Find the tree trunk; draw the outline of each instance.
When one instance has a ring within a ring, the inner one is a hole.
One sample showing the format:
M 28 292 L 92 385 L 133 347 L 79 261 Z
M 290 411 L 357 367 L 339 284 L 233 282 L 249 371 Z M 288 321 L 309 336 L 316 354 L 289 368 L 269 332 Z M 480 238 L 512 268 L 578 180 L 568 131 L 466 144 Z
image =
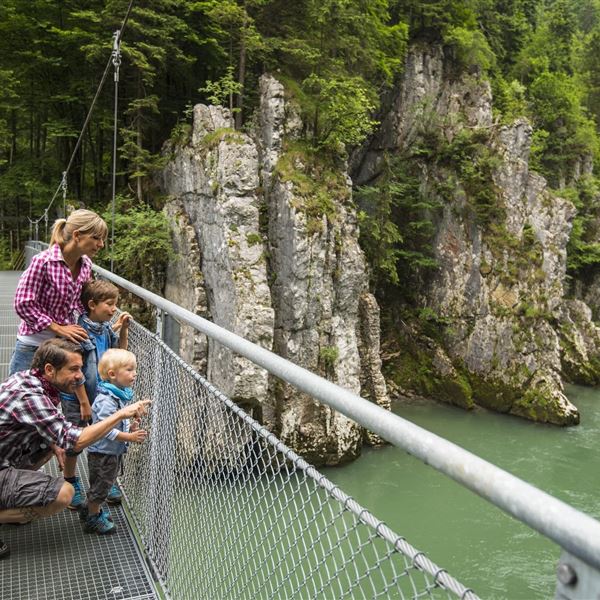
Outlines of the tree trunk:
M 243 112 L 244 89 L 246 65 L 246 31 L 247 23 L 246 2 L 244 2 L 244 21 L 241 30 L 239 60 L 238 83 L 240 86 L 240 90 L 237 96 L 237 101 L 236 106 L 237 110 L 235 114 L 235 129 L 240 129 L 243 121 Z
M 43 157 L 45 157 L 46 148 L 47 142 L 47 129 L 46 125 L 42 125 L 41 134 L 41 153 L 42 159 L 40 169 L 40 176 L 43 180 L 45 173 L 45 161 Z M 43 123 L 46 123 L 48 114 L 47 108 L 45 108 L 43 116 Z
M 29 158 L 33 158 L 34 154 L 33 143 L 34 129 L 33 124 L 34 120 L 33 105 L 33 82 L 32 85 L 32 93 L 30 98 L 29 115 Z
M 21 246 L 21 225 L 20 220 L 17 216 L 16 220 L 17 236 L 17 247 L 20 248 Z M 17 194 L 16 201 L 16 215 L 20 215 L 21 213 L 20 199 L 18 195 Z
M 81 144 L 81 159 L 80 182 L 80 188 L 82 192 L 82 197 L 85 193 L 85 178 L 86 158 L 86 154 L 85 150 L 86 144 L 85 137 Z
M 9 160 L 9 164 L 11 166 L 16 158 L 17 150 L 17 122 L 16 109 L 11 110 L 11 142 Z
M 142 135 L 142 127 L 141 110 L 138 111 L 137 130 L 137 145 L 141 152 L 142 149 L 143 138 Z M 136 179 L 136 191 L 138 200 L 141 202 L 143 201 L 142 183 L 142 178 L 138 176 Z
M 137 108 L 136 128 L 137 134 L 137 144 L 139 151 L 138 156 L 140 156 L 143 148 L 143 142 L 142 121 L 143 117 L 141 108 Z M 136 194 L 139 202 L 143 202 L 142 182 L 142 178 L 138 176 L 136 179 Z M 143 88 L 140 75 L 138 75 L 138 98 L 142 98 L 143 94 Z M 136 164 L 136 170 L 141 171 L 139 164 Z
M 36 113 L 35 122 L 35 156 L 38 160 L 41 156 L 41 115 L 38 113 Z
M 96 192 L 97 186 L 97 161 L 94 143 L 94 139 L 92 134 L 91 127 L 88 127 L 86 132 L 90 158 L 89 157 L 90 166 L 92 170 L 94 186 L 90 192 L 92 197 L 95 199 L 97 198 Z
M 104 132 L 101 126 L 99 126 L 97 132 L 97 151 L 96 172 L 96 176 L 95 184 L 96 186 L 95 195 L 97 202 L 102 196 L 103 168 L 104 142 Z

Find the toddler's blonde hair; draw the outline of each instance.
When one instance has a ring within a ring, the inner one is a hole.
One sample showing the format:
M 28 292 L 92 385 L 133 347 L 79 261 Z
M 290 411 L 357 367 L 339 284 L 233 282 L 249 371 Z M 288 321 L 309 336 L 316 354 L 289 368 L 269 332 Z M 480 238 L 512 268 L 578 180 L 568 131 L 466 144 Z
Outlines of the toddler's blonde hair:
M 98 371 L 102 380 L 108 381 L 108 370 L 116 370 L 124 366 L 131 365 L 136 366 L 136 356 L 131 352 L 124 349 L 113 348 L 105 351 L 100 360 L 98 366 Z

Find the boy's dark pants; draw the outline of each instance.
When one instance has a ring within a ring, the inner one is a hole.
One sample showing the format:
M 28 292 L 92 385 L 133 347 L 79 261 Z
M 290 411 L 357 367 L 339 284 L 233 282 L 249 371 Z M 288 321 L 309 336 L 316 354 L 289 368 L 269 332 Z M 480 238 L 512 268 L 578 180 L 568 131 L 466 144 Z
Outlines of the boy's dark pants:
M 66 420 L 80 427 L 85 427 L 88 423 L 82 420 L 81 419 L 79 402 L 75 400 L 61 400 L 61 408 Z M 82 451 L 67 450 L 66 452 L 67 456 L 78 456 Z

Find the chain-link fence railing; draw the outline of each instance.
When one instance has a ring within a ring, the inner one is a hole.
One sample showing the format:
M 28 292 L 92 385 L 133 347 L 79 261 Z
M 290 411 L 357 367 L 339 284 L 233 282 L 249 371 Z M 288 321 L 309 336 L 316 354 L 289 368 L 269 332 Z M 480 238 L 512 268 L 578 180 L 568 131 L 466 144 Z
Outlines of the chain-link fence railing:
M 150 397 L 154 402 L 142 425 L 149 430 L 149 439 L 142 445 L 131 445 L 126 455 L 125 472 L 121 480 L 130 510 L 152 564 L 168 595 L 176 599 L 309 598 L 474 598 L 478 597 L 370 514 L 222 394 L 170 350 L 162 341 L 138 324 L 132 322 L 129 343 L 138 360 L 137 398 Z

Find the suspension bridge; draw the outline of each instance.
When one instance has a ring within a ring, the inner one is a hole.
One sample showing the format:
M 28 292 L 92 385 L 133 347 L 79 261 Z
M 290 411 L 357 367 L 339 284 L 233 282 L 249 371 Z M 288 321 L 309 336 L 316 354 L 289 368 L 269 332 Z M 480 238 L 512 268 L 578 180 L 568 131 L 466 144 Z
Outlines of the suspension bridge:
M 147 443 L 129 449 L 120 483 L 125 497 L 124 506 L 110 509 L 119 531 L 113 537 L 85 536 L 76 515 L 69 512 L 25 526 L 2 526 L 0 537 L 10 545 L 11 557 L 0 564 L 0 597 L 27 600 L 127 600 L 152 598 L 201 599 L 459 598 L 473 600 L 479 595 L 378 519 L 237 406 L 178 356 L 169 336 L 173 323 L 186 324 L 244 357 L 425 462 L 552 540 L 563 552 L 557 563 L 556 599 L 587 600 L 600 597 L 600 523 L 474 455 L 273 354 L 108 271 L 96 267 L 96 275 L 107 278 L 153 307 L 157 316 L 157 331 L 150 331 L 134 321 L 130 334 L 130 348 L 138 358 L 137 397 L 153 397 L 152 408 L 144 426 L 150 433 Z M 114 119 L 112 189 L 113 225 L 116 182 L 118 91 L 121 40 L 133 4 L 131 0 L 121 26 L 113 35 L 112 51 L 70 159 L 55 193 L 40 218 L 29 220 L 31 238 L 40 240 L 40 226 L 47 228 L 51 208 L 61 193 L 65 212 L 68 176 L 111 65 L 114 71 Z M 5 378 L 19 323 L 11 305 L 19 272 L 0 272 L 0 377 Z M 25 253 L 28 258 L 43 248 L 39 241 L 29 241 Z
M 2 597 L 30 599 L 171 598 L 177 599 L 264 598 L 477 598 L 476 590 L 471 590 L 346 494 L 221 393 L 173 351 L 165 338 L 169 319 L 191 326 L 297 387 L 431 465 L 553 540 L 564 551 L 557 565 L 557 598 L 595 599 L 600 591 L 600 525 L 597 521 L 464 450 L 267 351 L 106 270 L 96 267 L 96 276 L 105 277 L 152 305 L 157 315 L 157 330 L 153 333 L 134 321 L 130 334 L 130 349 L 137 355 L 140 375 L 135 394 L 155 400 L 145 426 L 150 432 L 148 443 L 129 449 L 120 483 L 125 497 L 124 508 L 110 508 L 120 533 L 107 539 L 85 535 L 75 514 L 69 513 L 21 527 L 3 526 L 2 535 L 14 554 L 0 566 Z M 0 301 L 2 343 L 0 373 L 4 377 L 18 322 L 10 304 L 19 273 L 3 271 Z M 35 241 L 27 246 L 29 257 L 44 246 Z

